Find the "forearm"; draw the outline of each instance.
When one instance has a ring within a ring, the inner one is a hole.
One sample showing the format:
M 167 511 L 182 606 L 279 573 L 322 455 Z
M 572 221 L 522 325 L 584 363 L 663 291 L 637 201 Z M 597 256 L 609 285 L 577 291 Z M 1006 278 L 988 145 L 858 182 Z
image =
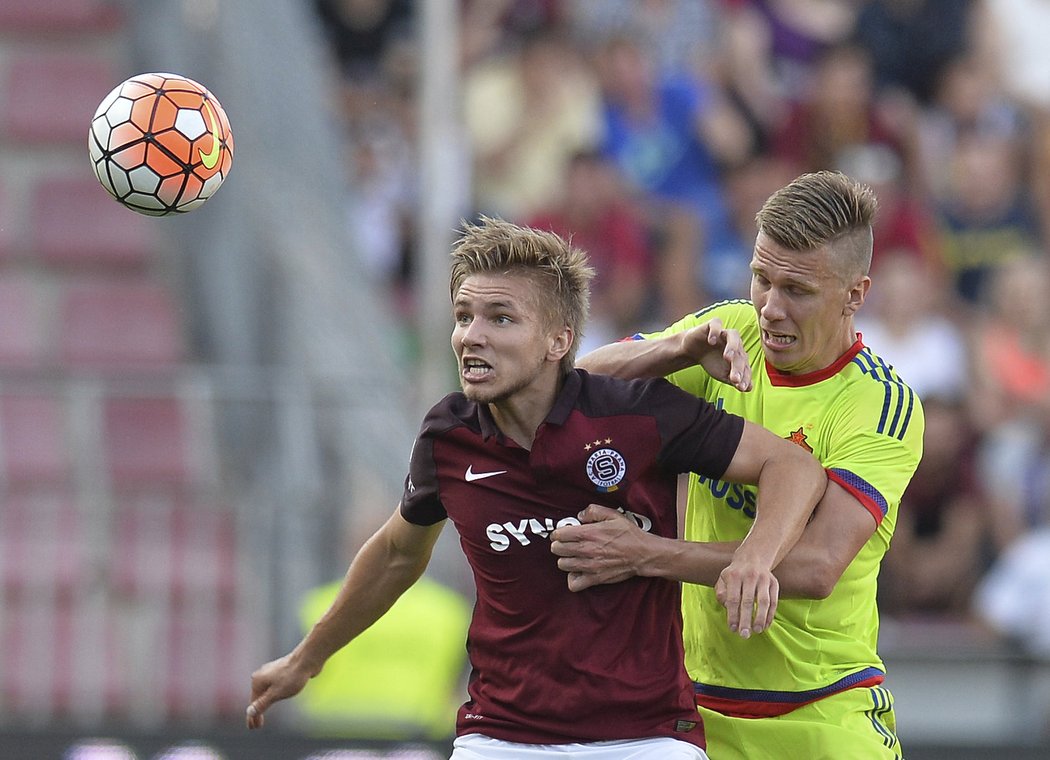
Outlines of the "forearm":
M 337 596 L 328 610 L 315 624 L 289 656 L 312 675 L 316 675 L 331 656 L 382 617 L 396 601 L 424 572 L 430 557 L 430 547 L 405 549 L 382 529 L 365 544 L 350 565 Z
M 624 378 L 637 378 L 662 377 L 692 365 L 696 361 L 683 351 L 681 334 L 675 334 L 666 337 L 648 340 L 628 340 L 606 345 L 592 351 L 577 361 L 577 366 L 590 372 L 606 374 Z
M 713 587 L 722 571 L 730 565 L 741 542 L 698 542 L 657 538 L 660 543 L 667 543 L 666 547 L 654 549 L 639 561 L 635 569 L 638 576 L 657 577 L 704 586 Z M 792 548 L 778 565 L 775 574 L 780 584 L 781 598 L 822 598 L 828 594 L 818 586 L 814 579 L 822 577 L 823 573 L 813 571 L 819 565 L 826 564 L 826 554 L 819 551 L 818 547 L 805 545 L 806 541 L 802 540 Z
M 705 586 L 714 586 L 720 574 L 732 561 L 738 542 L 705 543 L 657 537 L 653 536 L 652 548 L 640 558 L 636 570 L 639 576 L 657 577 Z
M 816 460 L 808 455 L 796 458 L 770 461 L 762 469 L 758 482 L 755 522 L 738 548 L 737 553 L 747 552 L 753 557 L 767 559 L 771 562 L 770 568 L 776 568 L 800 538 L 817 504 L 823 495 L 827 485 L 826 475 Z

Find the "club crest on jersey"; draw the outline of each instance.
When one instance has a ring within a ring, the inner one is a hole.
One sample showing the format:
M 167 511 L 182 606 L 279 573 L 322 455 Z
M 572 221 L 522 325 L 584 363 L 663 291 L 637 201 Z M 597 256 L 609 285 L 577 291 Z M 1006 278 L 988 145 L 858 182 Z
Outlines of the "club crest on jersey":
M 797 430 L 793 431 L 787 436 L 784 437 L 791 442 L 801 447 L 812 454 L 813 450 L 807 440 L 807 436 L 802 425 Z
M 607 447 L 594 449 L 586 463 L 587 476 L 596 487 L 599 492 L 608 493 L 616 490 L 626 474 L 627 466 L 623 457 L 617 450 Z

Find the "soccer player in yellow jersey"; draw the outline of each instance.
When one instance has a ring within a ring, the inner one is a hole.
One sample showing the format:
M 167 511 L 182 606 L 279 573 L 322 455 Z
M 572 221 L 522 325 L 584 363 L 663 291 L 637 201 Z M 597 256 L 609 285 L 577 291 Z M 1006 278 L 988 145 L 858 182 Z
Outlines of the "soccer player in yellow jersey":
M 883 686 L 885 668 L 877 652 L 876 576 L 894 529 L 900 499 L 921 457 L 923 415 L 919 399 L 889 365 L 862 342 L 853 321 L 868 292 L 875 199 L 870 190 L 838 172 L 806 173 L 772 195 L 757 215 L 758 232 L 751 263 L 751 301 L 723 302 L 684 318 L 660 332 L 600 348 L 580 361 L 589 370 L 633 377 L 665 374 L 677 385 L 810 450 L 828 470 L 829 486 L 802 538 L 775 569 L 781 598 L 773 622 L 765 631 L 761 620 L 729 630 L 724 607 L 737 601 L 717 597 L 713 584 L 754 521 L 756 489 L 692 475 L 689 482 L 685 542 L 643 534 L 618 514 L 593 505 L 581 516 L 587 524 L 556 530 L 551 545 L 574 590 L 639 575 L 682 579 L 686 658 L 706 727 L 710 757 L 722 760 L 763 758 L 850 759 L 900 758 L 891 693 Z

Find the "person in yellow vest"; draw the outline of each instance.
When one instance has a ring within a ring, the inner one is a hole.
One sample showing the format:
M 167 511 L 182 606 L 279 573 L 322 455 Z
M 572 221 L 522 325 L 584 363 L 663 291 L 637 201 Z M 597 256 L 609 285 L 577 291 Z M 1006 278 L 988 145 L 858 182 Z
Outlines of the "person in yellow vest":
M 300 707 L 311 734 L 326 737 L 440 741 L 453 737 L 457 707 L 465 699 L 466 637 L 472 606 L 462 594 L 424 575 L 397 600 L 388 613 L 329 659 L 322 672 L 308 682 L 300 697 Z M 305 632 L 329 609 L 343 581 L 339 579 L 309 591 L 300 605 L 299 618 Z

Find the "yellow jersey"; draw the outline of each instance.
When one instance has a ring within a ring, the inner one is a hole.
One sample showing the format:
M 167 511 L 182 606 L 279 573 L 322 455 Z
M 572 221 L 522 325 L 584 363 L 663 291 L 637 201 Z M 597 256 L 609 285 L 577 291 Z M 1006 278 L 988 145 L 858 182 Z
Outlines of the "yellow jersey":
M 806 375 L 783 375 L 765 361 L 756 311 L 750 301 L 726 301 L 685 318 L 658 333 L 636 335 L 637 339 L 655 338 L 682 331 L 715 317 L 739 332 L 750 359 L 754 389 L 745 393 L 713 379 L 698 365 L 675 373 L 667 378 L 680 387 L 812 451 L 833 480 L 857 498 L 857 509 L 867 509 L 878 527 L 845 571 L 829 597 L 820 600 L 780 599 L 772 628 L 746 640 L 731 632 L 712 588 L 689 584 L 683 586 L 684 636 L 687 668 L 696 683 L 697 703 L 726 714 L 753 717 L 777 715 L 850 687 L 881 683 L 885 667 L 877 652 L 879 620 L 876 604 L 877 573 L 895 527 L 900 499 L 920 460 L 924 422 L 920 400 L 885 361 L 862 344 L 861 338 L 829 368 Z M 685 539 L 705 542 L 740 541 L 748 532 L 755 516 L 756 488 L 692 475 L 689 481 Z

